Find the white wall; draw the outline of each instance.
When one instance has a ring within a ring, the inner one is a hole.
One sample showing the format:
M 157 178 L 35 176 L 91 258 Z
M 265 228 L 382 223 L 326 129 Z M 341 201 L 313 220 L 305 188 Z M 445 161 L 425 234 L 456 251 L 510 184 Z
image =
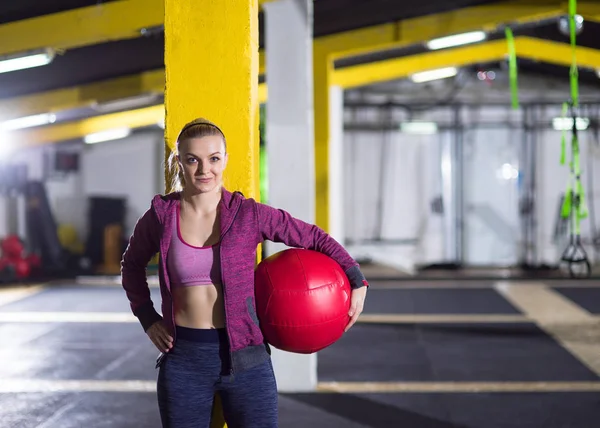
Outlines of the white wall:
M 466 131 L 464 135 L 464 251 L 465 263 L 472 265 L 485 265 L 508 266 L 518 263 L 520 239 L 518 208 L 518 196 L 517 176 L 511 174 L 515 174 L 519 166 L 518 147 L 522 142 L 521 133 L 507 129 L 488 129 L 475 128 Z
M 159 187 L 160 177 L 163 173 L 163 168 L 159 166 L 162 160 L 159 156 L 159 150 L 163 146 L 162 132 L 146 132 L 133 135 L 126 139 L 91 145 L 84 148 L 81 167 L 83 188 L 86 197 L 94 196 L 122 197 L 127 199 L 126 236 L 131 233 L 138 218 L 149 208 L 152 197 L 158 193 L 162 193 L 163 189 Z
M 345 131 L 344 142 L 345 170 L 345 238 L 348 242 L 347 248 L 355 257 L 366 258 L 392 265 L 403 270 L 411 271 L 415 263 L 427 263 L 440 260 L 443 250 L 443 238 L 440 215 L 431 212 L 429 207 L 433 198 L 440 195 L 439 135 L 407 136 L 397 131 Z M 400 241 L 417 241 L 418 245 L 397 243 Z
M 48 179 L 45 183 L 50 205 L 57 224 L 74 224 L 81 240 L 85 240 L 87 233 L 87 198 L 91 196 L 111 196 L 127 198 L 126 237 L 131 233 L 136 221 L 150 205 L 150 201 L 155 194 L 164 192 L 164 143 L 162 130 L 138 132 L 125 139 L 92 145 L 72 144 L 65 146 L 50 146 L 19 151 L 14 154 L 12 160 L 16 163 L 25 163 L 28 167 L 28 179 L 39 180 L 43 178 L 44 152 L 52 152 L 58 148 L 80 152 L 80 172 L 62 177 L 56 176 Z M 4 232 L 4 228 L 6 214 L 5 201 L 0 200 L 0 232 Z
M 440 142 L 451 130 L 430 136 L 402 134 L 398 131 L 356 130 L 356 124 L 379 124 L 384 116 L 375 109 L 362 107 L 356 110 L 345 107 L 344 156 L 345 240 L 352 244 L 347 246 L 354 256 L 369 258 L 395 266 L 410 273 L 417 264 L 444 262 L 444 241 L 446 236 L 440 215 L 432 212 L 430 205 L 433 198 L 441 194 Z M 522 110 L 491 106 L 464 110 L 462 117 L 465 127 L 463 135 L 463 176 L 464 220 L 463 229 L 464 260 L 468 265 L 505 266 L 518 263 L 523 243 L 519 206 L 520 176 L 510 176 L 511 168 L 522 168 L 520 156 L 523 143 Z M 560 115 L 560 105 L 553 109 L 545 108 L 538 120 L 546 129 L 539 133 L 537 143 L 537 191 L 535 195 L 538 228 L 536 236 L 538 263 L 557 264 L 567 242 L 555 243 L 553 237 L 560 195 L 565 191 L 568 175 L 568 166 L 559 166 L 561 134 L 551 128 L 552 118 Z M 600 227 L 600 147 L 593 141 L 591 132 L 580 132 L 583 179 L 588 205 L 596 203 L 596 223 Z M 379 213 L 377 202 L 380 191 L 384 194 L 382 239 L 386 241 L 397 239 L 417 239 L 417 244 L 359 243 L 377 238 L 376 224 Z M 449 124 L 451 115 L 437 109 L 420 114 L 419 119 Z M 582 235 L 589 257 L 593 258 L 591 222 L 589 218 L 582 221 Z M 593 162 L 595 193 L 590 193 L 588 175 L 589 171 L 588 160 Z M 405 116 L 399 108 L 393 118 L 396 128 Z M 383 183 L 378 180 L 383 164 L 389 168 Z M 388 144 L 387 154 L 381 159 L 381 148 Z

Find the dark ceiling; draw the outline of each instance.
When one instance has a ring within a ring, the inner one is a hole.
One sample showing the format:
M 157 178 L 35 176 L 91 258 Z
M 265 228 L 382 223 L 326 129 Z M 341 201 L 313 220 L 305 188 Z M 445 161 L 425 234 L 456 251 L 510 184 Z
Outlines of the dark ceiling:
M 69 50 L 48 66 L 4 74 L 0 74 L 0 98 L 7 98 L 102 80 L 164 67 L 163 56 L 164 36 L 160 33 L 149 36 Z M 471 6 L 499 2 L 487 0 L 423 0 L 412 3 L 409 8 L 407 2 L 396 0 L 314 0 L 314 31 L 315 37 L 368 26 Z M 91 5 L 106 3 L 108 1 L 90 0 L 0 0 L 0 24 L 4 23 Z M 568 39 L 558 31 L 555 21 L 536 28 L 517 29 L 516 34 L 529 35 L 567 43 Z M 583 46 L 600 48 L 600 24 L 586 23 L 584 29 L 577 42 Z M 551 67 L 523 62 L 530 71 L 537 71 L 563 77 L 569 70 L 563 67 Z M 593 73 L 582 73 L 584 79 L 589 77 L 590 83 L 600 84 Z M 260 24 L 262 29 L 264 22 L 261 15 Z M 420 47 L 412 47 L 413 52 Z

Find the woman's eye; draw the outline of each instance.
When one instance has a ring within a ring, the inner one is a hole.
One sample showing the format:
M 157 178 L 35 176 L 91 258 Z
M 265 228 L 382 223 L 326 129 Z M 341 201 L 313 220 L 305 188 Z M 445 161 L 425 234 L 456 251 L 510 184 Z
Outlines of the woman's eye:
M 211 160 L 213 162 L 217 162 L 221 159 L 218 157 L 212 157 Z
M 188 158 L 187 161 L 188 163 L 192 163 L 196 161 L 196 159 L 194 158 Z

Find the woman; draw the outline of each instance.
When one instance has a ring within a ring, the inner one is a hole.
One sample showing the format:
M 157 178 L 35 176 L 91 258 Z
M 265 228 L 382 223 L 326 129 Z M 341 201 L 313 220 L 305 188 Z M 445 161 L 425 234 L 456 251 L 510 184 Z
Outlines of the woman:
M 152 342 L 162 352 L 156 366 L 160 367 L 157 384 L 159 406 L 163 427 L 209 427 L 214 394 L 220 393 L 225 420 L 230 428 L 277 427 L 277 390 L 269 349 L 259 328 L 254 299 L 254 273 L 257 245 L 264 240 L 282 242 L 291 247 L 312 249 L 324 253 L 339 263 L 346 272 L 352 287 L 350 318 L 346 331 L 353 325 L 362 311 L 368 285 L 358 265 L 340 245 L 320 229 L 294 218 L 285 212 L 246 198 L 238 192 L 231 193 L 222 186 L 223 174 L 227 164 L 226 139 L 219 127 L 206 120 L 198 119 L 183 127 L 170 163 L 175 169 L 175 193 L 155 196 L 149 209 L 138 221 L 122 260 L 122 282 L 132 309 Z M 146 278 L 146 265 L 158 251 L 159 255 L 159 274 L 162 303 L 162 318 L 154 308 Z

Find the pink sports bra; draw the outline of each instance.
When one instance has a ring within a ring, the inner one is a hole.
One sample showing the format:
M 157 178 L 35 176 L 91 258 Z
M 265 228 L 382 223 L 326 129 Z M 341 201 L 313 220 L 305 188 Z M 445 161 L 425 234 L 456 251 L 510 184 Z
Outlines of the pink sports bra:
M 219 254 L 219 243 L 212 246 L 198 247 L 187 244 L 181 236 L 180 229 L 180 210 L 177 206 L 177 212 L 173 221 L 173 231 L 170 245 L 167 257 L 167 264 L 170 280 L 172 287 L 189 286 L 197 286 L 221 283 L 220 259 Z

